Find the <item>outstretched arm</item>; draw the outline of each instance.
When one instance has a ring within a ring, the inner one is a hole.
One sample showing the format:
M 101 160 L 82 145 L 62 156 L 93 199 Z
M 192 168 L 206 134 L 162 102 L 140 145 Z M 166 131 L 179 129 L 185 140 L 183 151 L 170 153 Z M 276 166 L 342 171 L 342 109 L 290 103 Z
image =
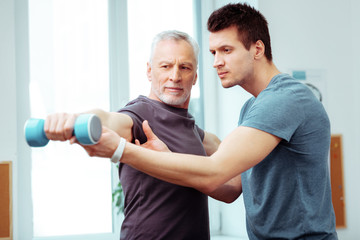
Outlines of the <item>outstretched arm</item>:
M 93 113 L 97 115 L 101 119 L 103 126 L 104 126 L 114 131 L 119 135 L 124 138 L 128 141 L 131 142 L 133 138 L 132 133 L 133 122 L 131 117 L 125 114 L 116 112 L 107 112 L 100 109 L 94 109 L 88 112 L 89 113 Z
M 76 118 L 82 113 L 77 113 L 73 114 L 67 113 L 55 113 L 47 116 L 44 127 L 44 130 L 48 139 L 52 140 L 56 140 L 63 141 L 69 140 L 73 143 L 76 139 L 72 135 Z M 127 115 L 119 113 L 113 112 L 107 112 L 99 109 L 94 109 L 83 113 L 94 113 L 101 119 L 102 125 L 111 129 L 124 138 L 129 141 L 133 140 L 132 139 L 132 133 L 131 129 L 133 125 L 132 119 Z

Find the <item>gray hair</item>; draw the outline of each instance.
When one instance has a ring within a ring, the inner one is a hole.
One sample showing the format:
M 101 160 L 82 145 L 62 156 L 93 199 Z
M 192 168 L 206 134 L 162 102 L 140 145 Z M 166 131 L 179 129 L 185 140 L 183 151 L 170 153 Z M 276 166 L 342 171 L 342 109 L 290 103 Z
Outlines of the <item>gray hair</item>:
M 198 64 L 199 47 L 196 41 L 190 36 L 187 33 L 175 30 L 167 30 L 169 31 L 164 31 L 157 34 L 153 39 L 151 47 L 150 60 L 149 58 L 150 65 L 152 62 L 154 51 L 158 43 L 163 40 L 173 40 L 178 41 L 183 40 L 190 44 L 194 52 L 196 61 L 196 67 Z

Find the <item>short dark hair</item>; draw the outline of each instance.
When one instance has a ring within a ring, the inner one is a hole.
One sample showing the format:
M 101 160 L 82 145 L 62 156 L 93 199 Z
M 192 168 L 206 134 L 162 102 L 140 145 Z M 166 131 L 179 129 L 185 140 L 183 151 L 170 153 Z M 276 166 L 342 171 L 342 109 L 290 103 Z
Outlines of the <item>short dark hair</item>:
M 217 32 L 224 29 L 234 26 L 237 28 L 238 32 L 239 40 L 243 43 L 244 47 L 249 51 L 251 44 L 256 43 L 256 41 L 260 40 L 264 43 L 265 47 L 265 55 L 268 60 L 272 62 L 272 56 L 270 38 L 267 21 L 263 15 L 257 10 L 247 4 L 238 3 L 236 4 L 228 4 L 213 12 L 209 18 L 207 23 L 207 27 L 210 32 Z

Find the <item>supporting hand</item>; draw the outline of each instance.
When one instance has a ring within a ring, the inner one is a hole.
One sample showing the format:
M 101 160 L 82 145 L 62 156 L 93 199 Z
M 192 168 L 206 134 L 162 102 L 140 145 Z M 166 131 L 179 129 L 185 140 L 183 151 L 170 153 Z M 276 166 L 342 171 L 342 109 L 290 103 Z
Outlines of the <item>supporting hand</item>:
M 120 136 L 114 131 L 108 128 L 103 126 L 102 130 L 102 134 L 100 139 L 98 143 L 94 145 L 81 145 L 87 152 L 89 156 L 94 156 L 107 158 L 111 158 L 118 145 L 120 141 Z M 71 143 L 79 143 L 76 141 L 71 141 Z
M 166 152 L 170 152 L 170 151 L 165 143 L 158 138 L 153 132 L 149 125 L 148 121 L 146 120 L 142 123 L 143 130 L 147 138 L 147 142 L 143 144 L 140 145 L 140 143 L 138 139 L 135 139 L 135 144 L 139 146 L 141 146 L 145 148 L 157 151 Z

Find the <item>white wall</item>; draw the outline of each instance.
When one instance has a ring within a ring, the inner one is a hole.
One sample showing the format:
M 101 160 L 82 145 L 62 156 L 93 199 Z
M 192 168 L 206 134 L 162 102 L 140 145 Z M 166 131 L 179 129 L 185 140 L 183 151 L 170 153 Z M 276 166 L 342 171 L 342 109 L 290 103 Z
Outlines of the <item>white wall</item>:
M 268 20 L 272 42 L 274 62 L 282 72 L 292 68 L 309 69 L 319 69 L 325 72 L 324 78 L 326 82 L 326 106 L 331 122 L 332 134 L 343 134 L 343 151 L 345 182 L 345 200 L 347 228 L 342 230 L 338 230 L 339 239 L 360 239 L 360 223 L 358 219 L 360 212 L 360 193 L 358 184 L 359 180 L 360 161 L 359 144 L 359 105 L 360 75 L 358 71 L 360 66 L 359 51 L 358 45 L 360 41 L 360 3 L 356 0 L 346 0 L 342 1 L 330 0 L 305 0 L 301 1 L 289 0 L 259 0 L 259 9 Z

